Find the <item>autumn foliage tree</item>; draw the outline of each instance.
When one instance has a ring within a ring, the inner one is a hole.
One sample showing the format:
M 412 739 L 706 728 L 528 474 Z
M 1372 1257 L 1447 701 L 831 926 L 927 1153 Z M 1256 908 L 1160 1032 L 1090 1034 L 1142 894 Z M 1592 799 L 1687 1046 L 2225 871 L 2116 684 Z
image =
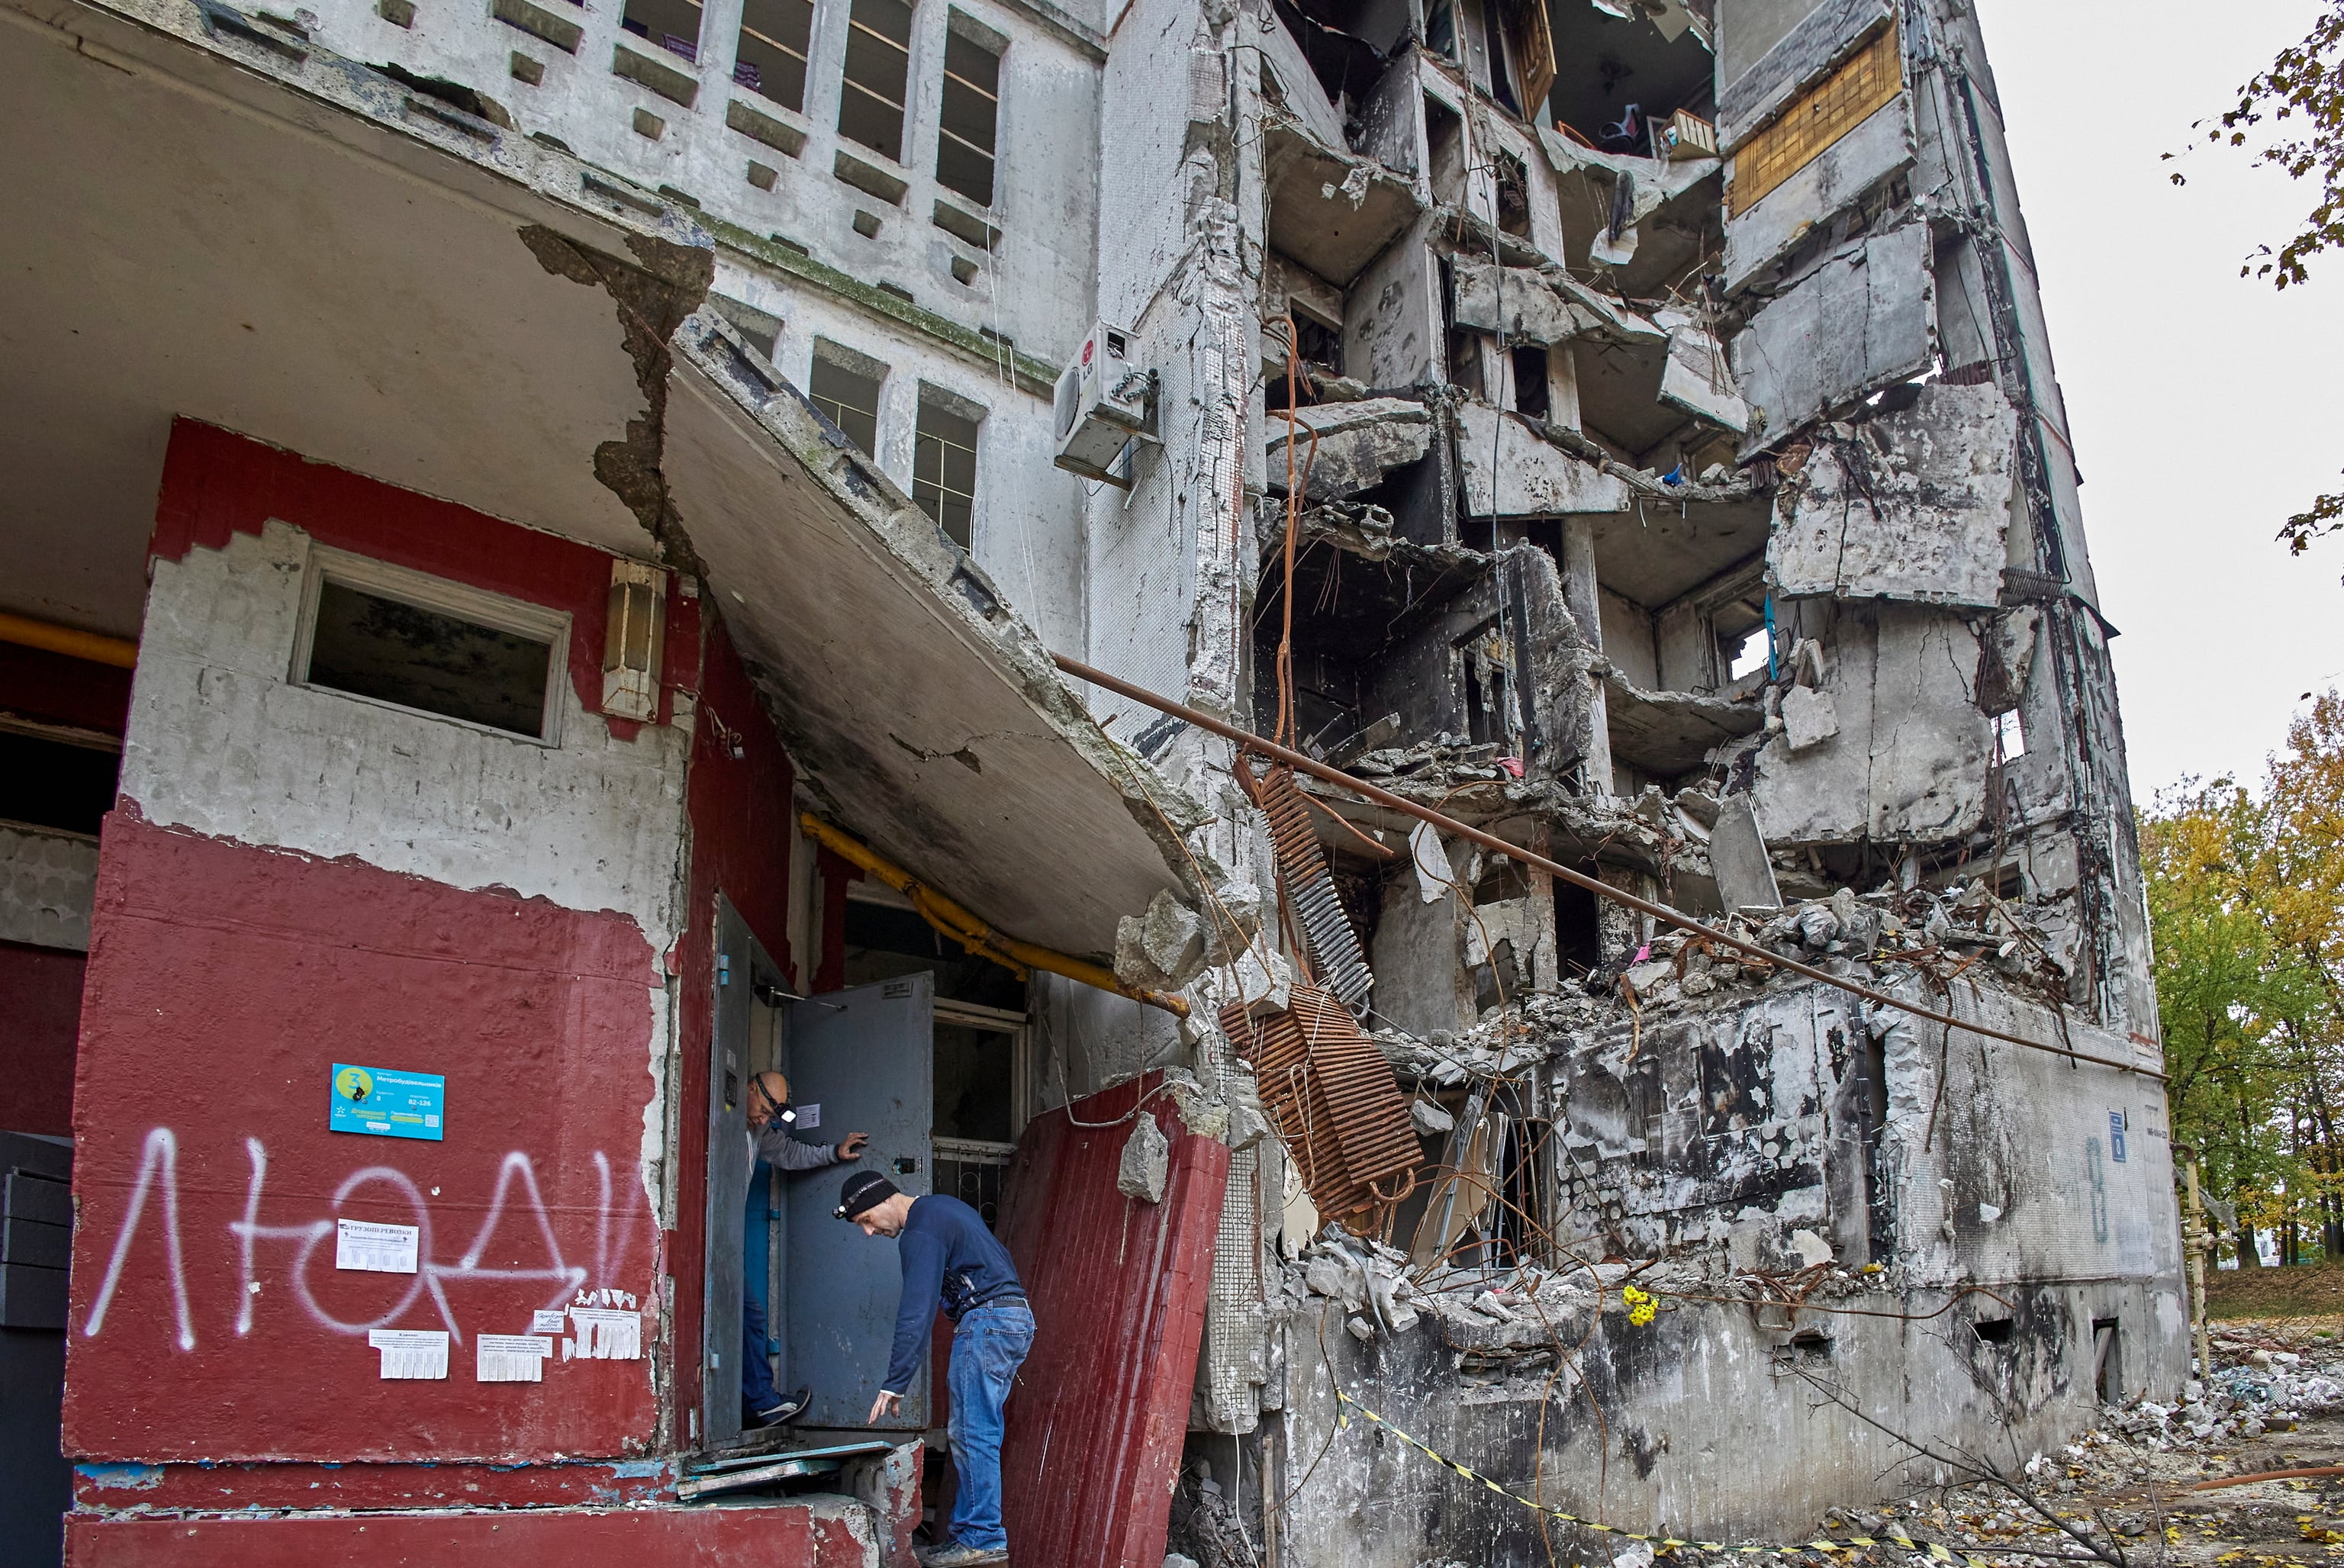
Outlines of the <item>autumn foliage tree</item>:
M 2186 783 L 2161 794 L 2142 818 L 2140 834 L 2176 1138 L 2200 1148 L 2209 1191 L 2238 1202 L 2241 1225 L 2276 1229 L 2287 1260 L 2344 1256 L 2344 699 L 2329 691 L 2291 724 L 2285 747 L 2253 790 L 2228 779 Z

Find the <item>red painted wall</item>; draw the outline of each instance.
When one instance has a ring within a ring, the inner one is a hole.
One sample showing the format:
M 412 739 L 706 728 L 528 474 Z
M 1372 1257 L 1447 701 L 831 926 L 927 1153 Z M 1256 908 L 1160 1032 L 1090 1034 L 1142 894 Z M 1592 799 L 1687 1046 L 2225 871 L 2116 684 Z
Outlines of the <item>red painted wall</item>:
M 85 962 L 80 953 L 0 942 L 0 1060 L 7 1064 L 0 1075 L 0 1130 L 70 1137 L 74 1070 Z
M 705 1238 L 709 1048 L 714 1007 L 714 934 L 719 894 L 731 901 L 772 959 L 797 983 L 787 928 L 793 773 L 719 619 L 703 602 L 694 601 L 687 612 L 701 651 L 694 745 L 690 758 L 686 798 L 692 837 L 688 928 L 679 954 L 679 1038 L 682 1041 L 677 1226 L 670 1246 L 675 1281 L 675 1410 L 695 1413 L 700 1407 Z M 690 1442 L 690 1416 L 677 1414 L 679 1442 Z
M 65 1550 L 68 1568 L 442 1568 L 454 1563 L 495 1562 L 502 1568 L 564 1568 L 608 1563 L 726 1568 L 753 1563 L 791 1568 L 864 1568 L 870 1559 L 842 1507 L 834 1502 L 819 1512 L 808 1505 L 637 1510 L 544 1510 L 426 1515 L 339 1516 L 201 1521 L 128 1516 L 103 1520 L 69 1514 Z
M 1037 1335 L 1009 1405 L 1003 1463 L 1006 1521 L 1014 1559 L 1023 1568 L 1160 1568 L 1166 1551 L 1170 1501 L 1185 1438 L 1211 1268 L 1231 1157 L 1226 1144 L 1191 1133 L 1178 1119 L 1168 1095 L 1155 1095 L 1137 1114 L 1154 1116 L 1170 1140 L 1169 1180 L 1160 1204 L 1125 1197 L 1115 1185 L 1134 1109 L 1162 1080 L 1153 1074 L 1038 1118 L 1028 1126 L 1006 1181 L 1000 1228 L 1033 1302 Z
M 568 612 L 572 616 L 569 650 L 570 673 L 580 701 L 588 712 L 599 712 L 611 557 L 603 551 L 318 462 L 213 426 L 183 418 L 173 422 L 150 555 L 177 561 L 194 546 L 222 550 L 234 533 L 258 534 L 272 517 L 303 529 L 320 542 Z M 614 735 L 631 739 L 642 726 L 621 719 L 605 719 Z M 662 692 L 662 722 L 672 716 L 672 692 Z M 682 639 L 685 660 L 692 656 L 689 637 Z M 672 663 L 667 685 L 677 683 Z
M 660 988 L 654 955 L 631 919 L 163 830 L 122 809 L 104 833 L 76 1093 L 76 1229 L 65 1427 L 68 1452 L 101 1459 L 518 1460 L 642 1452 L 656 1432 L 651 1361 L 553 1361 L 541 1383 L 475 1383 L 472 1336 L 528 1331 L 531 1311 L 606 1286 L 656 1303 L 659 1240 L 638 1172 Z M 442 1074 L 448 1078 L 445 1142 L 329 1133 L 329 1065 L 338 1060 Z M 338 1271 L 332 1265 L 336 1218 L 427 1226 L 424 1271 L 414 1276 Z M 380 1381 L 367 1327 L 450 1329 L 454 1338 L 447 1381 Z

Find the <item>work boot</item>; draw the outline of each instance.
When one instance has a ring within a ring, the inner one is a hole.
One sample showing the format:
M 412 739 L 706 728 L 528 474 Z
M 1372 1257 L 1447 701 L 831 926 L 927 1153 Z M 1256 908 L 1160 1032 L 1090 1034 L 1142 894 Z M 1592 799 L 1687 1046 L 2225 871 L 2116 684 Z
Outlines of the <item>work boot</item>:
M 1010 1559 L 1006 1550 L 980 1548 L 955 1542 L 949 1543 L 921 1554 L 921 1562 L 928 1568 L 975 1568 L 978 1565 L 1005 1564 Z

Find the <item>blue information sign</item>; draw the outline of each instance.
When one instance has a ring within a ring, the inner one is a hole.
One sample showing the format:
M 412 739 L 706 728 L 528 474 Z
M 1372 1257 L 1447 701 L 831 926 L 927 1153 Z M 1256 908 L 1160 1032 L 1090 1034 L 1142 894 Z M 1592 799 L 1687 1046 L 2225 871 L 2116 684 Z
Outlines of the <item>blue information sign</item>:
M 444 1077 L 338 1063 L 333 1066 L 329 1131 L 435 1140 L 443 1138 Z

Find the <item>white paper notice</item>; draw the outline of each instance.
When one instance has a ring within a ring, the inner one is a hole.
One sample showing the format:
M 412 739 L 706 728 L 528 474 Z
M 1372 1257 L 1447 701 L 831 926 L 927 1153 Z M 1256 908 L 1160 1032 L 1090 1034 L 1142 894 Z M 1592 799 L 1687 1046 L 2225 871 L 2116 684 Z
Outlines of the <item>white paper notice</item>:
M 641 1316 L 639 1312 L 572 1307 L 569 1313 L 578 1330 L 576 1340 L 565 1345 L 563 1359 L 642 1360 Z
M 801 1130 L 812 1130 L 819 1128 L 821 1121 L 821 1107 L 819 1103 L 796 1106 L 797 1117 L 795 1127 Z
M 418 1271 L 419 1228 L 414 1227 L 341 1219 L 337 1221 L 337 1270 L 413 1274 Z
M 553 1354 L 551 1339 L 524 1335 L 480 1334 L 476 1338 L 476 1381 L 480 1382 L 501 1381 L 541 1381 L 544 1361 Z
M 561 1335 L 567 1331 L 568 1324 L 562 1309 L 535 1309 L 530 1330 L 531 1334 Z
M 414 1379 L 446 1379 L 449 1375 L 450 1355 L 450 1334 L 444 1330 L 370 1330 L 368 1342 L 380 1352 L 380 1380 Z

